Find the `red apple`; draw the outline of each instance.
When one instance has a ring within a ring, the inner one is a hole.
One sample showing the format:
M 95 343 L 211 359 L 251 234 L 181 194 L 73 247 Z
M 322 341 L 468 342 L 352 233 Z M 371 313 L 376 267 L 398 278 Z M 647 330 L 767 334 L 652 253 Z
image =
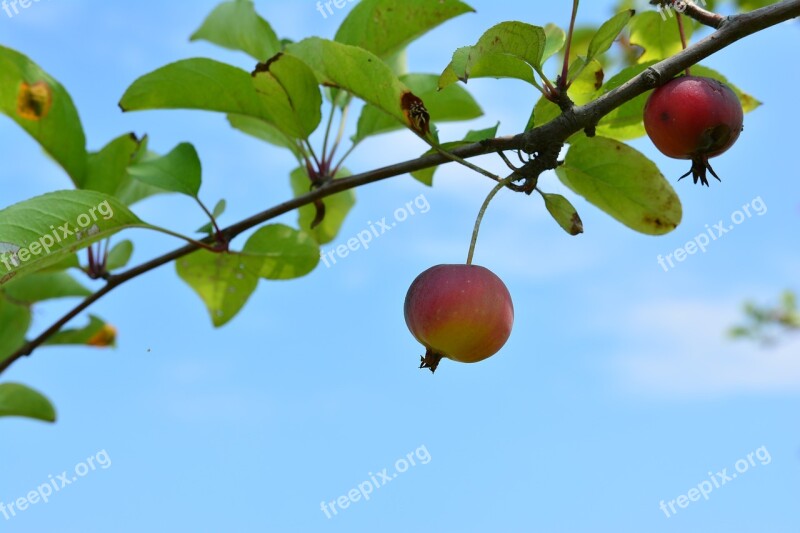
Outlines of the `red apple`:
M 460 264 L 436 265 L 423 272 L 414 280 L 406 296 L 404 309 L 406 322 L 411 332 L 427 349 L 420 368 L 429 368 L 433 373 L 443 357 L 465 363 L 474 363 L 485 359 L 497 353 L 509 338 L 513 324 L 514 312 L 510 294 L 502 280 L 489 270 L 481 266 Z
M 718 156 L 730 148 L 739 137 L 743 123 L 743 109 L 737 96 L 727 85 L 710 78 L 690 76 L 683 76 L 669 81 L 651 94 L 644 109 L 644 124 L 648 135 L 658 149 L 668 157 L 692 160 L 692 169 L 680 179 L 692 174 L 695 183 L 708 186 L 706 169 L 719 181 L 719 178 L 709 164 L 708 159 Z

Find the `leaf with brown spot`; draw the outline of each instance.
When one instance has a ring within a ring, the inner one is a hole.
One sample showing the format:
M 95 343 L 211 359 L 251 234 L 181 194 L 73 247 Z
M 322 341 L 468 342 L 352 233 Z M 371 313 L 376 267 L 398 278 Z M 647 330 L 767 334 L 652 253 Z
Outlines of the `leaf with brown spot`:
M 11 49 L 0 46 L 0 114 L 5 114 L 30 135 L 54 161 L 64 169 L 77 186 L 84 178 L 87 164 L 86 139 L 78 113 L 69 94 L 62 85 L 39 66 L 24 55 Z
M 25 82 L 21 82 L 17 100 L 17 112 L 20 117 L 28 120 L 39 121 L 46 117 L 49 113 L 52 106 L 53 95 L 50 87 L 45 81 L 40 81 L 33 84 L 29 84 Z
M 575 236 L 583 233 L 584 229 L 582 221 L 574 206 L 563 196 L 555 194 L 542 193 L 547 210 L 560 226 L 570 235 Z
M 602 137 L 577 137 L 572 141 L 563 165 L 556 169 L 557 175 L 564 184 L 593 204 L 630 228 L 647 235 L 661 235 L 671 232 L 680 224 L 682 217 L 682 205 L 672 186 L 659 171 L 655 164 L 638 151 L 618 141 Z
M 425 137 L 430 133 L 430 116 L 422 100 L 409 91 L 402 94 L 401 103 L 401 107 L 408 122 L 413 130 L 419 135 Z

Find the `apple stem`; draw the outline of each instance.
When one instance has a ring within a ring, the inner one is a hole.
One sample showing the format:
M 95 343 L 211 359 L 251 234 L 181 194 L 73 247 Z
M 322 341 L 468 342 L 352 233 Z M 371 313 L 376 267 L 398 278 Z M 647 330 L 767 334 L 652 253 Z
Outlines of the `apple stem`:
M 472 236 L 467 259 L 466 264 L 471 266 L 473 259 L 474 253 L 482 220 L 488 207 L 492 200 L 499 191 L 504 188 L 513 181 L 513 179 L 518 178 L 517 174 L 513 174 L 508 177 L 500 181 L 489 193 L 482 205 L 476 220 Z
M 684 51 L 687 47 L 687 41 L 682 16 L 680 12 L 676 12 L 676 19 L 678 27 L 681 40 L 682 48 Z M 686 76 L 691 76 L 691 71 L 690 67 L 686 67 L 685 72 Z
M 427 348 L 425 356 L 422 356 L 421 359 L 420 369 L 426 368 L 430 369 L 431 373 L 435 373 L 436 370 L 443 357 L 443 356 Z

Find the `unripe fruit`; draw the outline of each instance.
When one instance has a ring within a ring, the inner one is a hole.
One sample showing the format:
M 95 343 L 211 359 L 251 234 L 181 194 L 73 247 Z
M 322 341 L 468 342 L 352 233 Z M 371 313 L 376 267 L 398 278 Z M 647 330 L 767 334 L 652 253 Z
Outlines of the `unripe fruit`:
M 433 373 L 443 357 L 465 363 L 473 363 L 486 359 L 499 351 L 508 339 L 513 325 L 514 312 L 510 294 L 502 280 L 489 270 L 480 266 L 460 264 L 434 266 L 420 274 L 411 285 L 406 297 L 404 309 L 406 322 L 411 332 L 427 349 L 420 368 L 429 368 Z
M 726 85 L 712 78 L 684 76 L 672 80 L 657 89 L 650 95 L 644 110 L 644 125 L 648 135 L 657 148 L 668 157 L 692 160 L 692 169 L 680 179 L 692 174 L 695 183 L 708 186 L 707 169 L 716 179 L 720 180 L 709 164 L 708 159 L 720 155 L 731 147 L 739 137 L 743 123 L 743 110 L 737 95 Z

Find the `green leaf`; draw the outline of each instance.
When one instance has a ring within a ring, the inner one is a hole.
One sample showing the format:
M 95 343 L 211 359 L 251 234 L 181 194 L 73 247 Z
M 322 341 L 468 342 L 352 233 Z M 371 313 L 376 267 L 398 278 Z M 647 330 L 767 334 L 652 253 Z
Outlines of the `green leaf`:
M 226 206 L 226 201 L 222 198 L 216 205 L 212 211 L 212 215 L 215 221 L 225 212 Z M 197 232 L 200 233 L 213 234 L 215 229 L 213 223 L 210 221 L 205 225 L 198 229 Z
M 45 345 L 50 346 L 61 346 L 72 345 L 101 347 L 99 348 L 112 347 L 115 345 L 116 335 L 116 329 L 95 315 L 89 315 L 89 323 L 85 326 L 80 328 L 64 329 L 60 331 L 46 340 Z
M 282 132 L 276 127 L 261 119 L 240 115 L 231 114 L 227 116 L 229 122 L 232 127 L 242 132 L 261 140 L 279 147 L 288 148 L 299 162 L 301 158 L 301 153 L 296 141 Z
M 87 158 L 85 134 L 77 111 L 69 94 L 64 87 L 27 57 L 13 50 L 0 46 L 0 113 L 5 113 L 41 145 L 44 150 L 67 172 L 75 184 L 80 183 L 86 171 Z
M 134 249 L 133 243 L 129 240 L 123 240 L 115 245 L 110 251 L 108 255 L 106 267 L 108 271 L 111 271 L 123 268 L 128 264 L 132 256 Z
M 574 29 L 572 41 L 569 52 L 569 64 L 572 64 L 579 56 L 586 57 L 588 53 L 588 47 L 590 42 L 597 32 L 597 28 L 588 26 L 584 27 L 579 26 Z M 566 50 L 562 49 L 559 54 L 561 61 Z M 603 58 L 601 58 L 601 63 L 603 63 Z
M 320 253 L 319 244 L 307 233 L 279 223 L 262 227 L 249 238 L 243 250 L 243 254 L 261 259 L 263 263 L 260 272 L 261 277 L 273 280 L 284 280 L 298 278 L 306 275 L 315 269 L 320 260 Z
M 311 224 L 316 217 L 316 209 L 314 205 L 308 205 L 301 207 L 298 211 L 298 222 L 301 229 L 307 232 L 320 244 L 330 243 L 338 234 L 348 214 L 355 204 L 356 198 L 353 190 L 349 190 L 326 197 L 322 201 L 325 206 L 325 219 L 312 230 Z M 291 186 L 295 197 L 307 194 L 310 190 L 310 180 L 304 168 L 300 167 L 291 172 Z M 347 170 L 341 169 L 336 179 L 351 175 Z
M 74 297 L 87 297 L 93 293 L 69 274 L 65 272 L 36 272 L 20 279 L 14 279 L 3 286 L 6 295 L 17 302 L 29 304 L 54 299 Z
M 114 196 L 125 204 L 130 205 L 143 199 L 165 191 L 133 179 L 128 174 L 128 167 L 137 162 L 148 158 L 147 146 L 148 142 L 146 136 L 140 140 L 132 133 L 117 137 L 100 150 L 89 154 L 87 173 L 84 180 L 77 184 L 79 188 L 93 190 Z
M 216 219 L 222 216 L 226 210 L 227 204 L 225 199 L 220 199 L 212 210 L 212 216 Z
M 41 270 L 41 272 L 57 272 L 67 270 L 71 268 L 80 268 L 81 266 L 77 256 L 77 254 L 68 254 L 55 263 Z M 0 253 L 1 255 L 4 247 L 0 244 Z
M 251 75 L 243 70 L 211 59 L 197 58 L 182 60 L 162 67 L 137 79 L 127 90 L 121 99 L 120 106 L 124 111 L 132 111 L 152 109 L 194 109 L 246 115 L 270 121 L 272 117 L 266 108 L 266 103 L 254 89 Z
M 540 72 L 547 45 L 547 36 L 543 28 L 520 22 L 503 22 L 487 30 L 474 46 L 459 48 L 454 54 L 451 62 L 441 76 L 439 86 L 443 88 L 459 80 L 466 83 L 468 79 L 480 77 L 504 77 L 521 79 L 537 86 L 531 68 Z M 551 49 L 553 44 L 551 39 Z
M 465 13 L 475 11 L 471 7 L 457 0 L 438 0 L 433 2 L 429 0 L 362 0 L 352 8 L 337 32 L 335 40 L 341 43 L 361 47 L 384 59 L 398 52 L 429 31 L 450 19 Z
M 265 61 L 282 50 L 280 41 L 269 23 L 256 13 L 253 3 L 248 0 L 235 0 L 219 4 L 206 19 L 201 26 L 191 37 L 190 41 L 204 40 L 228 49 L 245 52 L 258 61 Z
M 614 140 L 600 137 L 577 137 L 572 142 L 563 165 L 556 169 L 557 175 L 565 185 L 594 205 L 629 227 L 644 234 L 659 235 L 669 233 L 679 225 L 682 217 L 682 208 L 679 198 L 670 184 L 661 174 L 655 164 L 633 148 Z
M 635 13 L 635 10 L 629 9 L 619 13 L 604 23 L 598 30 L 589 42 L 587 54 L 587 60 L 590 60 L 598 56 L 603 54 L 608 50 L 631 19 Z
M 403 96 L 410 91 L 384 62 L 371 53 L 363 49 L 323 39 L 312 37 L 288 47 L 287 52 L 301 59 L 316 72 L 319 83 L 344 89 L 385 112 L 413 129 L 413 124 L 405 114 L 402 105 Z
M 31 324 L 31 312 L 29 307 L 9 300 L 1 291 L 0 294 L 0 324 L 2 324 L 2 328 L 0 328 L 0 361 L 3 361 L 24 345 L 25 341 L 25 336 Z
M 308 69 L 301 62 L 283 55 L 259 67 L 255 76 L 259 80 L 254 84 L 254 76 L 238 68 L 208 59 L 189 59 L 170 64 L 137 79 L 127 90 L 119 104 L 124 111 L 132 111 L 152 109 L 195 109 L 247 116 L 264 120 L 290 137 L 308 134 L 318 115 L 321 102 L 318 87 L 314 86 L 312 91 Z M 294 93 L 278 87 L 282 83 Z M 267 69 L 267 74 L 259 75 Z
M 563 196 L 555 194 L 542 193 L 547 210 L 560 226 L 570 235 L 575 236 L 583 233 L 584 229 L 582 221 L 577 211 L 571 203 Z
M 475 143 L 488 139 L 495 138 L 500 124 L 499 122 L 493 127 L 481 130 L 470 130 L 462 141 L 451 142 L 442 144 L 440 147 L 447 151 L 452 150 L 457 147 Z M 435 172 L 439 167 L 435 166 L 410 173 L 413 178 L 428 186 L 432 186 Z M 423 156 L 438 152 L 434 149 L 430 149 Z
M 116 199 L 98 192 L 79 190 L 68 190 L 50 193 L 13 205 L 0 211 L 0 282 L 0 286 L 12 279 L 55 264 L 75 252 L 124 229 L 136 227 L 145 228 L 149 227 Z
M 4 383 L 0 385 L 0 417 L 21 417 L 34 419 L 47 422 L 56 422 L 56 413 L 54 408 L 50 401 L 42 394 L 24 385 L 16 383 Z
M 543 64 L 551 57 L 562 50 L 566 41 L 566 33 L 557 25 L 550 23 L 545 26 L 544 29 L 546 40 L 543 54 L 541 62 Z
M 482 116 L 483 112 L 472 96 L 462 87 L 454 85 L 439 91 L 438 86 L 439 76 L 431 74 L 408 74 L 399 79 L 424 101 L 432 121 L 440 122 L 470 120 Z M 357 132 L 352 141 L 357 143 L 370 136 L 402 129 L 405 125 L 376 107 L 368 105 L 363 108 L 359 119 Z
M 504 54 L 513 56 L 523 60 L 534 69 L 541 69 L 543 57 L 547 42 L 547 38 L 544 28 L 521 22 L 511 21 L 513 22 L 503 22 L 492 27 L 484 33 L 473 48 L 470 59 L 467 65 L 467 74 L 469 74 L 469 65 L 484 55 Z
M 665 21 L 656 11 L 647 11 L 638 14 L 631 19 L 630 38 L 631 44 L 644 48 L 644 53 L 638 58 L 637 63 L 643 63 L 654 60 L 660 60 L 668 58 L 683 50 L 679 32 L 673 18 Z M 689 24 L 685 24 L 686 40 L 691 38 L 693 27 Z
M 201 185 L 201 179 L 202 171 L 200 159 L 193 145 L 186 143 L 182 143 L 165 156 L 139 163 L 128 168 L 128 174 L 135 179 L 148 185 L 167 191 L 180 193 L 197 199 Z
M 301 59 L 285 54 L 281 54 L 267 62 L 259 64 L 253 75 L 253 82 L 257 91 L 267 99 L 272 117 L 271 123 L 292 138 L 306 139 L 315 131 L 321 120 L 322 97 L 315 74 Z
M 206 250 L 200 250 L 176 261 L 176 269 L 178 274 L 201 298 L 205 303 L 215 327 L 222 327 L 239 313 L 257 287 L 263 259 L 235 253 L 213 253 Z
M 443 89 L 459 81 L 467 83 L 469 79 L 478 78 L 508 78 L 522 80 L 532 85 L 537 86 L 532 67 L 526 63 L 523 59 L 510 55 L 495 53 L 484 54 L 474 60 L 470 60 L 474 47 L 469 46 L 457 49 L 451 61 L 440 76 L 439 87 Z

